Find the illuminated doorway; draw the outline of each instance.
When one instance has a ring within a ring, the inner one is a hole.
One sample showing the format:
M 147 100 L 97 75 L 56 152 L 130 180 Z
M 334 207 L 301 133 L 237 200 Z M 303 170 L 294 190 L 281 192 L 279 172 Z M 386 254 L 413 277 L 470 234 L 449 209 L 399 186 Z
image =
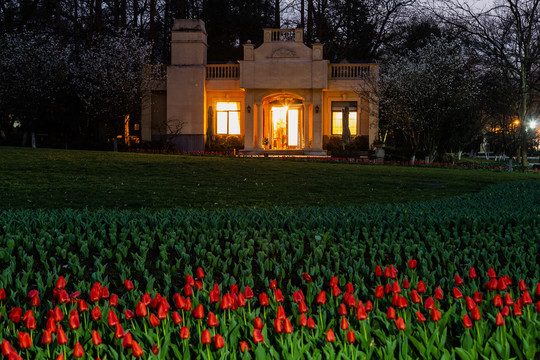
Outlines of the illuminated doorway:
M 301 136 L 300 107 L 274 106 L 271 109 L 271 121 L 270 140 L 271 148 L 276 150 L 291 149 L 301 149 Z

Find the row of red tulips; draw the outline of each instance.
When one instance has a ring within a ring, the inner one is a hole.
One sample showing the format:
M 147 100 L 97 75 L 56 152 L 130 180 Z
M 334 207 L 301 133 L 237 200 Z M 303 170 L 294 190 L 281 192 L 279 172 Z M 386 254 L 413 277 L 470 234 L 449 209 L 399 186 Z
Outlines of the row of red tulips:
M 525 326 L 539 327 L 538 314 L 540 310 L 540 282 L 535 284 L 532 297 L 524 280 L 519 280 L 516 287 L 509 276 L 497 276 L 493 269 L 489 269 L 483 287 L 473 267 L 465 280 L 456 273 L 451 296 L 445 296 L 440 285 L 429 291 L 428 286 L 415 274 L 416 260 L 410 260 L 405 274 L 400 275 L 394 266 L 376 267 L 375 274 L 380 280 L 372 295 L 362 300 L 358 290 L 352 283 L 340 282 L 337 276 L 332 277 L 326 289 L 318 289 L 307 272 L 302 275 L 304 285 L 292 293 L 288 302 L 276 280 L 269 281 L 269 291 L 261 291 L 258 295 L 247 285 L 241 292 L 238 284 L 233 284 L 226 293 L 218 284 L 205 282 L 205 272 L 199 267 L 194 275 L 187 275 L 182 291 L 173 295 L 174 311 L 166 298 L 157 293 L 152 297 L 149 293 L 138 294 L 132 281 L 124 280 L 125 292 L 121 295 L 110 293 L 108 287 L 96 282 L 91 288 L 88 296 L 91 306 L 76 290 L 69 295 L 65 278 L 59 276 L 50 300 L 44 306 L 36 289 L 28 292 L 26 305 L 12 306 L 8 311 L 6 303 L 16 304 L 19 299 L 11 298 L 5 289 L 0 290 L 2 336 L 1 353 L 10 360 L 21 359 L 20 354 L 61 359 L 67 358 L 67 347 L 74 358 L 89 356 L 100 358 L 100 349 L 111 357 L 118 353 L 115 348 L 128 352 L 136 358 L 146 355 L 160 357 L 161 349 L 168 347 L 182 348 L 186 351 L 205 351 L 209 359 L 211 348 L 217 351 L 227 347 L 227 342 L 232 340 L 233 325 L 241 325 L 240 338 L 234 345 L 243 353 L 258 345 L 281 346 L 294 351 L 293 341 L 288 345 L 283 344 L 283 334 L 297 334 L 304 343 L 304 330 L 312 335 L 305 340 L 316 344 L 336 342 L 354 344 L 362 337 L 360 349 L 367 351 L 376 331 L 371 325 L 394 323 L 393 328 L 388 326 L 384 330 L 387 336 L 396 336 L 410 328 L 421 329 L 428 344 L 425 322 L 439 323 L 445 313 L 454 316 L 458 315 L 464 329 L 469 329 L 493 314 L 495 329 L 505 326 L 505 320 L 517 321 L 523 316 Z M 42 329 L 38 346 L 33 338 L 34 332 Z M 191 335 L 196 327 L 198 336 Z M 25 311 L 20 306 L 31 307 Z M 537 300 L 533 306 L 533 295 Z M 272 323 L 272 331 L 267 328 Z

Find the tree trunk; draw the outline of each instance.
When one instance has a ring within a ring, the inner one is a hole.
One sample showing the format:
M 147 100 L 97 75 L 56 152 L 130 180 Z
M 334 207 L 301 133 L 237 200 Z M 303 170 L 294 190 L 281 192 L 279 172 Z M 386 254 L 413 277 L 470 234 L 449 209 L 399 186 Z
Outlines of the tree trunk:
M 306 44 L 311 44 L 313 41 L 313 17 L 314 9 L 313 0 L 307 0 L 308 2 L 307 15 L 307 21 L 306 40 Z
M 281 22 L 280 17 L 280 0 L 275 0 L 275 13 L 274 24 L 274 28 L 279 29 L 280 27 Z
M 305 13 L 304 15 L 305 9 L 305 0 L 301 0 L 301 8 L 300 13 L 301 17 L 300 26 L 305 32 Z

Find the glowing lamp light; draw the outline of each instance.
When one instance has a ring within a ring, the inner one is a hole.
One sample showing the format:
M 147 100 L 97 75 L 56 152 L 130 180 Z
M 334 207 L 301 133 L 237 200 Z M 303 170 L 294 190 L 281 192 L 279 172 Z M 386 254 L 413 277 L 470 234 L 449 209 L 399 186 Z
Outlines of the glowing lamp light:
M 532 130 L 536 128 L 538 124 L 538 121 L 534 120 L 531 120 L 530 122 L 529 120 L 528 127 L 531 131 Z

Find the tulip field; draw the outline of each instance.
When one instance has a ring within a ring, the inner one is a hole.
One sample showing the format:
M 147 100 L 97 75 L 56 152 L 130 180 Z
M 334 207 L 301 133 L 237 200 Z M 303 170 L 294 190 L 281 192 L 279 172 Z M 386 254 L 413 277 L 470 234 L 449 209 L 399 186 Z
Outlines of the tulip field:
M 0 339 L 3 359 L 428 359 L 539 359 L 540 351 L 540 183 L 528 181 L 492 186 L 479 193 L 435 201 L 386 205 L 255 209 L 126 211 L 114 210 L 0 210 Z

